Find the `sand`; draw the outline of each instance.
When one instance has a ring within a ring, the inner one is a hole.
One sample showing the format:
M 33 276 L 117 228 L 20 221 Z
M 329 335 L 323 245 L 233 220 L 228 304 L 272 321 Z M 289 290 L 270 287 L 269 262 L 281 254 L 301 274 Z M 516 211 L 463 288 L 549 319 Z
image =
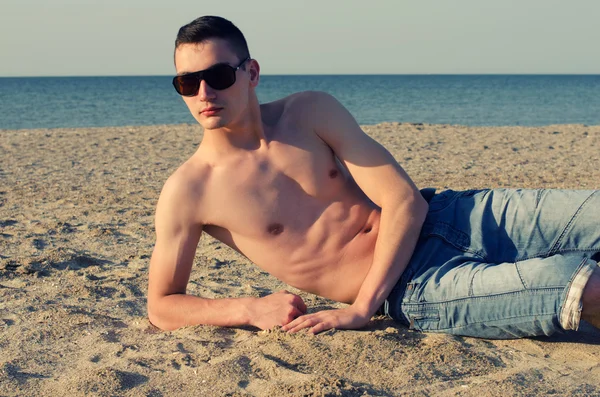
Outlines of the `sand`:
M 332 330 L 316 336 L 243 328 L 191 327 L 169 332 L 158 331 L 146 318 L 147 269 L 154 242 L 153 219 L 155 205 L 165 178 L 193 153 L 203 135 L 199 125 L 0 131 L 0 396 L 446 396 L 600 396 L 600 333 L 584 323 L 580 332 L 546 337 L 501 341 L 418 333 L 378 316 L 363 330 L 348 331 Z M 471 128 L 458 126 L 387 123 L 363 128 L 389 149 L 420 187 L 452 188 L 511 187 L 559 188 L 600 188 L 600 126 L 562 125 L 526 128 L 518 127 Z M 188 292 L 206 297 L 262 296 L 285 288 L 300 293 L 265 273 L 222 244 L 205 236 L 199 245 Z M 312 311 L 342 305 L 300 292 Z

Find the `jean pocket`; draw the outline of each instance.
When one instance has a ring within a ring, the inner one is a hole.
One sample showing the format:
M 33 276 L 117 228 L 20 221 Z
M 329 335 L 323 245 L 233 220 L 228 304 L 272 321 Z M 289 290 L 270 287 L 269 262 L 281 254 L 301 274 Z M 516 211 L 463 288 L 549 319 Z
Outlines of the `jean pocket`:
M 420 331 L 430 331 L 435 330 L 439 328 L 440 317 L 439 310 L 435 307 L 422 307 L 411 311 L 409 308 L 407 315 L 408 320 L 409 324 L 409 329 L 412 329 Z
M 462 192 L 452 190 L 448 189 L 434 196 L 429 203 L 429 208 L 428 212 L 433 213 L 438 212 L 448 207 Z
M 502 294 L 526 290 L 526 287 L 515 263 L 506 263 L 494 264 L 482 263 L 474 270 L 470 283 L 469 296 L 473 297 L 477 297 Z

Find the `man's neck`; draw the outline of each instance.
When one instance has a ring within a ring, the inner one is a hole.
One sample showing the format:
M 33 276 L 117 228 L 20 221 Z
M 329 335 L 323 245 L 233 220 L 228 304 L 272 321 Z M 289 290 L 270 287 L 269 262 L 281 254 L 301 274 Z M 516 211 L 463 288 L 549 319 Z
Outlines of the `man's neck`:
M 226 155 L 241 151 L 251 151 L 256 150 L 267 143 L 266 137 L 265 126 L 262 120 L 261 108 L 255 96 L 249 105 L 249 110 L 245 118 L 231 126 L 212 130 L 205 130 L 203 139 L 200 146 L 220 155 Z

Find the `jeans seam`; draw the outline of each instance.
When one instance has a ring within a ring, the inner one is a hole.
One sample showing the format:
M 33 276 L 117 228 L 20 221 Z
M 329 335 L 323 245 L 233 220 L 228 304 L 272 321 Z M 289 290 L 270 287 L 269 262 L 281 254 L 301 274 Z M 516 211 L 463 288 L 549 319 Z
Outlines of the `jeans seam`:
M 533 255 L 526 256 L 518 258 L 515 262 L 516 263 L 532 259 L 539 258 L 547 258 L 551 256 L 565 253 L 582 252 L 600 252 L 600 247 L 595 247 L 581 248 L 561 248 L 554 251 L 547 251 Z
M 474 287 L 473 289 L 474 280 L 476 276 L 480 271 L 481 273 L 481 269 L 479 266 L 471 278 L 471 283 L 470 281 L 468 295 L 469 297 L 473 297 L 474 293 L 473 292 Z
M 559 249 L 554 252 L 549 253 L 548 257 L 549 256 L 557 254 L 566 253 L 585 251 L 588 252 L 599 252 L 600 248 L 588 247 L 590 248 L 563 248 Z
M 485 259 L 485 256 L 479 251 L 474 250 L 464 245 L 452 241 L 442 234 L 431 230 L 428 234 L 428 237 L 436 237 L 441 239 L 447 243 L 460 250 L 466 253 L 470 253 L 476 256 L 481 259 Z M 443 224 L 447 226 L 460 233 L 468 236 L 469 235 L 459 230 L 454 228 L 452 225 L 445 222 L 437 222 L 437 224 Z
M 574 222 L 584 207 L 591 198 L 595 193 L 595 190 L 587 197 L 575 212 L 565 227 L 552 247 L 549 251 L 549 254 L 552 254 L 560 249 L 556 248 L 559 246 L 567 232 L 571 227 Z
M 514 263 L 518 275 L 525 289 L 528 290 L 529 288 L 527 284 L 521 274 L 520 269 L 517 262 Z
M 547 313 L 538 313 L 534 315 L 523 315 L 507 317 L 497 320 L 490 320 L 473 322 L 463 326 L 448 327 L 442 328 L 437 328 L 437 330 L 452 330 L 465 328 L 469 327 L 473 325 L 482 324 L 492 324 L 495 322 L 504 322 L 502 321 L 518 318 L 522 318 L 542 316 L 550 315 L 555 316 L 556 312 L 551 311 Z
M 470 296 L 448 300 L 432 302 L 410 303 L 402 303 L 402 305 L 410 306 L 413 305 L 417 306 L 421 306 L 423 310 L 431 306 L 435 306 L 446 305 L 451 303 L 456 302 L 467 300 L 487 300 L 502 296 L 516 294 L 521 294 L 525 293 L 530 294 L 534 292 L 545 291 L 551 292 L 554 291 L 563 291 L 565 287 L 563 286 L 550 286 L 552 287 L 533 288 L 524 290 L 507 292 L 499 293 L 488 295 L 469 297 Z
M 536 197 L 536 208 L 538 207 L 541 200 L 541 198 L 543 194 L 546 190 L 547 189 L 538 189 L 538 191 Z

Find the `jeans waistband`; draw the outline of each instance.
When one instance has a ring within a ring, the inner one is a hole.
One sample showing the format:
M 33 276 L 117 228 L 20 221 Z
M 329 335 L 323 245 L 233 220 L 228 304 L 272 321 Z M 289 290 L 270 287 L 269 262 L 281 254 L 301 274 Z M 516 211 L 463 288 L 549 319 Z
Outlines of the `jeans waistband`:
M 435 195 L 436 189 L 434 188 L 428 187 L 430 188 L 424 188 L 420 190 L 421 194 L 425 200 L 429 203 L 433 198 Z

